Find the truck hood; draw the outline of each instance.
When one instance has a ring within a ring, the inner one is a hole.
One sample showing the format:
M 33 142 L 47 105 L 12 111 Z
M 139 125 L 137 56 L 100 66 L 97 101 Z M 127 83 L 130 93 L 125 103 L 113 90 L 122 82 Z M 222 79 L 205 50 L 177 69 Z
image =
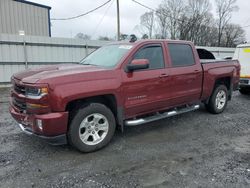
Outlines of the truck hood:
M 25 71 L 14 74 L 13 77 L 18 80 L 24 83 L 32 84 L 39 83 L 48 83 L 54 80 L 57 80 L 63 78 L 64 82 L 66 78 L 72 80 L 74 78 L 78 79 L 94 79 L 96 74 L 93 74 L 93 72 L 106 71 L 111 71 L 108 69 L 106 69 L 102 67 L 90 65 L 69 64 L 61 64 L 59 65 L 45 66 L 41 68 L 37 69 L 29 69 Z M 79 77 L 76 76 L 80 74 L 83 76 Z M 93 75 L 94 76 L 89 77 L 89 75 Z

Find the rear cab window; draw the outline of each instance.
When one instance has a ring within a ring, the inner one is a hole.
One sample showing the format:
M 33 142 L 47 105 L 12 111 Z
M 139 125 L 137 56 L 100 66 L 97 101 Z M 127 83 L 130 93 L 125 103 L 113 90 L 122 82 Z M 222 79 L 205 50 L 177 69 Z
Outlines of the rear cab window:
M 169 43 L 168 43 L 168 47 L 171 60 L 172 64 L 172 67 L 183 67 L 195 65 L 195 61 L 193 52 L 192 47 L 188 44 Z

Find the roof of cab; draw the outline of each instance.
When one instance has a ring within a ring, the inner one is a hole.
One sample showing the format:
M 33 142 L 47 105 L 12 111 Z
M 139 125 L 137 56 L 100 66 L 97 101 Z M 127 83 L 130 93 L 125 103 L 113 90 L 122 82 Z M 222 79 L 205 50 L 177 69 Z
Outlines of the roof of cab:
M 170 42 L 181 43 L 192 43 L 191 41 L 179 40 L 162 39 L 161 39 L 141 39 L 143 40 L 138 40 L 134 42 L 130 42 L 125 40 L 124 41 L 120 41 L 111 43 L 109 44 L 121 44 L 121 45 L 123 44 L 126 45 L 124 44 L 129 45 L 135 45 L 143 43 L 152 42 L 168 42 L 172 43 Z
M 185 43 L 191 43 L 191 41 L 179 40 L 164 39 L 141 39 L 143 40 L 139 40 L 134 43 L 152 42 L 170 42 Z

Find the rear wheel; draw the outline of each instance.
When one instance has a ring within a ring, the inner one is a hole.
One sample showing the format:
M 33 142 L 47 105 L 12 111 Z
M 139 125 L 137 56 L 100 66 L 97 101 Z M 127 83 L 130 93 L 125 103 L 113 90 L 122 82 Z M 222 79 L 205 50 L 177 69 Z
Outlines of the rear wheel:
M 113 136 L 115 130 L 116 124 L 114 116 L 110 109 L 105 106 L 105 105 L 97 103 L 93 103 L 84 106 L 76 111 L 70 125 L 68 133 L 68 139 L 70 144 L 82 152 L 91 152 L 100 149 L 108 144 Z
M 241 94 L 246 95 L 250 94 L 250 88 L 240 88 L 239 91 Z
M 218 85 L 214 90 L 212 95 L 209 100 L 208 104 L 206 104 L 206 107 L 208 111 L 214 114 L 218 114 L 223 112 L 227 105 L 228 99 L 228 91 L 226 87 L 227 86 L 222 85 Z

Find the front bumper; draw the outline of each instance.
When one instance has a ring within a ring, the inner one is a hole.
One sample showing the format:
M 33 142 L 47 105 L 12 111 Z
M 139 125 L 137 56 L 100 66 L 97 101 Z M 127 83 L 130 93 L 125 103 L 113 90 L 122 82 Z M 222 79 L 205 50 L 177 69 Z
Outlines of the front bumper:
M 59 135 L 57 136 L 49 137 L 36 134 L 31 131 L 31 130 L 26 128 L 25 125 L 19 124 L 18 124 L 21 130 L 28 135 L 31 135 L 39 138 L 43 140 L 52 145 L 62 145 L 67 144 L 67 141 L 66 134 Z
M 68 119 L 68 112 L 63 112 L 51 113 L 39 115 L 31 114 L 27 114 L 19 112 L 15 107 L 11 106 L 10 107 L 10 112 L 12 116 L 18 123 L 21 130 L 27 134 L 36 136 L 45 140 L 51 144 L 56 145 L 66 144 L 66 138 Z

